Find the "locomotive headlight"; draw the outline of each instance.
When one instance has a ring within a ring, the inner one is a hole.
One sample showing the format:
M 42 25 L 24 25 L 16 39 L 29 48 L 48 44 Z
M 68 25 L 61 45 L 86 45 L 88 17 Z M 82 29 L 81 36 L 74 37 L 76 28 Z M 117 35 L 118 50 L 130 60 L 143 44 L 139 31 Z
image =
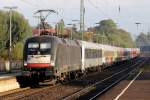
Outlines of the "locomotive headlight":
M 25 60 L 24 62 L 24 66 L 27 66 L 27 62 Z
M 51 65 L 54 66 L 54 61 L 51 61 Z

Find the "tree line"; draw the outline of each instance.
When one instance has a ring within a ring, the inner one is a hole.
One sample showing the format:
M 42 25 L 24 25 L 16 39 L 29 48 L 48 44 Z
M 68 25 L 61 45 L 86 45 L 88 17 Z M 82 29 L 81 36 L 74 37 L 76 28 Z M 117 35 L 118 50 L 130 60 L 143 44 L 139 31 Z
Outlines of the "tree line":
M 150 46 L 150 32 L 146 33 L 148 34 L 142 32 L 137 36 L 136 40 L 136 44 L 138 47 L 143 46 Z
M 116 23 L 111 19 L 106 19 L 108 20 L 103 20 L 98 23 L 97 22 L 97 26 L 88 28 L 88 31 L 83 33 L 85 34 L 83 35 L 84 37 L 83 39 L 87 41 L 90 41 L 100 43 L 112 45 L 121 47 L 125 47 L 129 48 L 131 47 L 135 47 L 136 45 L 131 36 L 130 33 L 122 29 L 117 27 Z M 81 39 L 81 33 L 79 31 L 73 30 L 74 31 L 73 38 Z M 75 29 L 77 28 L 72 28 Z
M 31 28 L 29 24 L 27 19 L 25 19 L 25 17 L 21 14 L 19 12 L 13 11 L 12 14 L 12 21 L 11 19 L 12 25 L 11 27 L 12 31 L 12 59 L 22 59 L 23 46 L 23 42 L 26 37 L 31 35 Z M 0 10 L 0 59 L 3 60 L 7 60 L 9 55 L 9 36 L 10 22 L 9 11 L 4 11 Z
M 88 28 L 88 30 L 84 32 L 83 36 L 83 40 L 88 41 L 112 45 L 123 47 L 134 47 L 136 46 L 134 41 L 132 39 L 129 32 L 126 31 L 117 27 L 116 23 L 112 20 L 110 19 L 106 19 L 108 20 L 103 20 L 98 23 L 97 26 Z M 18 59 L 22 59 L 23 51 L 23 45 L 26 38 L 31 36 L 32 34 L 32 29 L 33 29 L 30 25 L 28 21 L 21 13 L 14 11 L 13 10 L 12 17 L 12 55 L 12 59 L 16 60 Z M 9 12 L 0 10 L 0 56 L 1 60 L 6 60 L 8 59 L 9 45 L 9 27 L 10 29 L 9 20 L 10 22 L 9 16 Z M 74 23 L 71 28 L 73 30 L 69 30 L 67 31 L 72 32 L 72 38 L 75 39 L 82 39 L 82 35 L 80 31 L 78 30 L 76 25 Z M 66 29 L 65 23 L 62 19 L 61 22 L 56 25 L 55 28 L 60 33 L 64 32 L 65 27 Z M 46 26 L 52 28 L 51 24 Z M 35 27 L 38 28 L 38 27 L 39 26 Z

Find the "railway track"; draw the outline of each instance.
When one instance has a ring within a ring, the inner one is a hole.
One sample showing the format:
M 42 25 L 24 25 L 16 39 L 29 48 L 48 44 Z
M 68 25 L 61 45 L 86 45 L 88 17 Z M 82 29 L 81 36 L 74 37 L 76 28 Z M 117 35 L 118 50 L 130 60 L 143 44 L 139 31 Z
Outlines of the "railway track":
M 105 80 L 116 73 L 119 70 L 115 70 L 119 67 L 121 68 L 119 69 L 125 69 L 124 64 L 121 65 L 116 67 L 114 67 L 115 72 L 114 70 L 113 72 L 111 68 L 106 69 L 104 72 L 104 73 L 95 74 L 90 74 L 87 78 L 83 79 L 80 79 L 75 81 L 69 82 L 65 84 L 58 84 L 55 86 L 42 86 L 38 88 L 31 88 L 21 89 L 17 91 L 12 92 L 1 95 L 0 94 L 0 99 L 5 100 L 21 100 L 19 99 L 26 100 L 32 99 L 43 100 L 51 100 L 62 99 L 66 99 L 70 97 L 72 95 L 79 93 L 85 89 L 91 86 L 91 84 L 96 84 L 99 80 L 103 81 Z M 130 66 L 134 63 L 132 62 L 131 62 L 127 65 Z M 79 98 L 79 96 L 77 96 L 75 97 Z M 93 90 L 95 88 L 94 86 Z
M 3 93 L 0 95 L 0 99 L 7 100 L 18 100 L 23 99 L 34 94 L 39 93 L 45 90 L 50 89 L 51 89 L 61 86 L 61 84 L 58 84 L 54 86 L 42 86 L 34 88 L 26 87 L 27 88 L 22 88 L 10 91 Z
M 65 100 L 75 100 L 73 99 L 82 100 L 94 100 L 99 96 L 105 92 L 119 82 L 125 78 L 130 75 L 130 73 L 134 72 L 136 70 L 135 68 L 136 66 L 140 67 L 141 66 L 146 62 L 142 60 L 140 61 L 139 61 L 133 65 L 128 68 L 125 69 L 120 71 L 121 72 L 116 73 L 109 77 L 105 78 L 105 79 L 95 83 L 83 89 L 82 90 L 75 93 L 71 95 L 64 98 L 62 99 Z

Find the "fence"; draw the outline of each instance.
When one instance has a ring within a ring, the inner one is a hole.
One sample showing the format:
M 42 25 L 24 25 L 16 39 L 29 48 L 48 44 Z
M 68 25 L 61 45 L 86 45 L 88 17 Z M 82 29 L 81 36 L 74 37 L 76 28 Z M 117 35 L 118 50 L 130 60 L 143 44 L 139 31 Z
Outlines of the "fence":
M 14 70 L 21 70 L 23 64 L 21 60 L 17 61 L 12 61 L 11 64 L 11 68 L 12 72 Z M 8 65 L 9 65 L 8 61 L 0 61 L 0 72 L 5 72 L 9 70 Z

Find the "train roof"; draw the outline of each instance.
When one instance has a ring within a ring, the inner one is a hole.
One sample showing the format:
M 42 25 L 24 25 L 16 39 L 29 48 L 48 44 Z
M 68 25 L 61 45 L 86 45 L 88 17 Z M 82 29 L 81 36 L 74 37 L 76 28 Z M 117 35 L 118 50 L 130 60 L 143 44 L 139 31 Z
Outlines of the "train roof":
M 61 38 L 56 37 L 56 36 L 43 35 L 41 36 L 35 36 L 31 37 L 26 40 L 28 42 L 34 42 L 39 40 L 42 41 L 49 42 L 47 41 L 53 40 L 55 43 L 60 44 L 69 45 L 76 46 L 80 46 L 78 42 L 79 41 L 67 39 Z
M 27 42 L 33 42 L 38 40 L 43 41 L 50 41 L 52 39 L 58 44 L 70 45 L 75 46 L 80 46 L 80 47 L 84 46 L 85 48 L 98 49 L 99 48 L 100 49 L 112 51 L 117 51 L 124 50 L 122 51 L 127 50 L 128 51 L 135 50 L 139 50 L 139 48 L 125 48 L 119 47 L 108 45 L 96 43 L 90 42 L 79 40 L 73 40 L 61 38 L 55 36 L 43 35 L 41 36 L 37 36 L 31 37 L 27 39 Z
M 119 49 L 120 49 L 122 48 L 118 47 L 107 45 L 96 43 L 84 41 L 80 41 L 80 45 L 85 47 L 86 48 L 91 48 L 96 49 L 97 48 L 105 50 L 116 51 Z

